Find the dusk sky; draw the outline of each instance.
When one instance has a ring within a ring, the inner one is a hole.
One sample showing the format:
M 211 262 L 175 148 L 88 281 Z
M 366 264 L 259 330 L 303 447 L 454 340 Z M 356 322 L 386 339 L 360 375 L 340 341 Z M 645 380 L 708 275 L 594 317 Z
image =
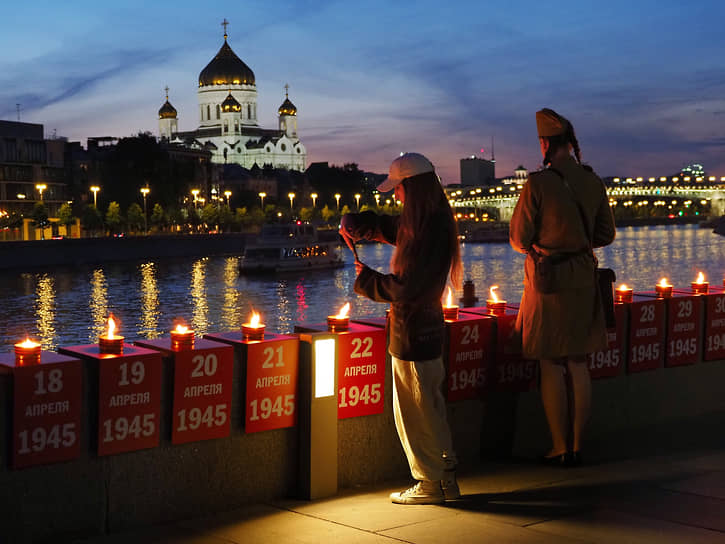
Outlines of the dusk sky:
M 47 1 L 13 2 L 4 7 L 0 27 L 0 119 L 17 120 L 16 103 L 21 104 L 21 121 L 44 124 L 46 132 L 84 143 L 88 136 L 129 136 L 145 130 L 158 135 L 158 110 L 164 101 L 164 86 L 170 87 L 170 100 L 179 113 L 179 130 L 193 130 L 198 126 L 197 77 L 223 43 L 222 19 L 228 19 L 229 46 L 255 72 L 258 95 L 258 116 L 262 127 L 275 129 L 286 82 L 290 85 L 290 98 L 298 109 L 298 128 L 310 162 L 358 163 L 361 169 L 383 173 L 400 151 L 417 151 L 431 158 L 446 184 L 459 181 L 459 158 L 472 155 L 490 157 L 493 136 L 498 177 L 509 175 L 519 163 L 533 171 L 540 163 L 534 113 L 549 106 L 572 120 L 585 158 L 600 175 L 644 176 L 672 174 L 691 162 L 702 163 L 709 173 L 725 176 L 725 4 L 721 1 L 587 1 L 559 3 L 540 1 L 477 2 L 381 1 L 239 1 L 193 2 L 179 1 L 67 2 Z

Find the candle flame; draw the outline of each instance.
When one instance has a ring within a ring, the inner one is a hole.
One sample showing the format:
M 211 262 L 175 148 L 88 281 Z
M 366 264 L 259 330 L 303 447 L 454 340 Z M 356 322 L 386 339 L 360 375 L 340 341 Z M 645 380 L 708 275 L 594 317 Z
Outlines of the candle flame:
M 495 285 L 490 288 L 490 292 L 491 300 L 495 302 L 496 302 L 500 301 L 495 292 L 499 287 L 498 285 Z
M 341 308 L 339 312 L 335 317 L 340 318 L 344 318 L 348 317 L 348 315 L 350 308 L 350 303 L 348 302 Z
M 662 277 L 658 285 L 661 287 L 667 287 L 671 286 L 668 282 L 666 277 Z
M 40 344 L 37 343 L 33 341 L 26 337 L 26 339 L 22 342 L 18 344 L 17 345 L 24 348 L 34 348 L 39 346 Z
M 704 284 L 705 283 L 705 279 L 704 274 L 700 271 L 698 274 L 696 281 L 696 283 L 700 284 Z
M 110 315 L 108 319 L 108 330 L 107 337 L 109 338 L 113 338 L 115 334 L 116 326 L 115 320 L 114 320 L 112 315 Z
M 180 324 L 176 324 L 175 332 L 181 334 L 185 334 L 189 332 L 189 328 L 185 325 Z
M 253 311 L 249 324 L 250 326 L 256 328 L 260 326 L 260 322 L 261 320 L 260 316 L 257 312 Z
M 452 290 L 450 286 L 448 286 L 448 292 L 446 300 L 446 307 L 451 307 L 452 305 Z
M 618 290 L 625 291 L 630 289 L 626 284 L 622 284 L 616 289 Z

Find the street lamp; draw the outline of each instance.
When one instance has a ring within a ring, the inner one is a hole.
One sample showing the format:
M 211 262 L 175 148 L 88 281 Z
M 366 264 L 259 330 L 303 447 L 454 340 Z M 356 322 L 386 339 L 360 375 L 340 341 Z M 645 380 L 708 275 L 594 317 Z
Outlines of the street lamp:
M 360 210 L 360 205 L 359 205 L 361 194 L 358 193 L 354 195 L 356 202 L 357 211 L 359 212 Z
M 337 192 L 334 196 L 336 200 L 337 209 L 339 212 L 339 204 L 341 195 L 338 193 Z
M 94 202 L 94 207 L 97 207 L 97 194 L 100 189 L 100 187 L 98 186 L 91 186 L 90 189 L 93 194 Z
M 311 193 L 310 197 L 311 197 L 313 205 L 313 209 L 314 208 L 316 207 L 316 200 L 318 196 L 318 194 L 316 193 Z
M 261 203 L 261 207 L 264 212 L 264 199 L 267 195 L 266 192 L 259 192 L 258 195 L 260 197 Z
M 294 192 L 291 192 L 287 194 L 290 201 L 290 206 L 291 212 L 293 209 L 293 201 L 295 197 L 296 196 Z
M 36 184 L 35 188 L 39 191 L 40 197 L 40 201 L 43 201 L 43 191 L 48 187 L 46 186 L 48 185 L 40 183 L 42 184 Z
M 194 207 L 196 210 L 197 206 L 197 198 L 200 191 L 199 189 L 193 189 L 192 188 L 191 193 L 193 196 Z
M 150 190 L 148 186 L 147 187 L 143 187 L 139 190 L 143 196 L 144 212 L 144 231 L 147 235 L 148 230 L 147 227 L 147 196 L 150 191 Z
M 374 197 L 376 202 L 376 207 L 379 207 L 380 198 L 380 194 L 379 193 L 375 193 Z
M 227 203 L 227 207 L 229 207 L 229 200 L 232 193 L 230 190 L 226 190 L 225 189 L 224 194 L 226 198 Z

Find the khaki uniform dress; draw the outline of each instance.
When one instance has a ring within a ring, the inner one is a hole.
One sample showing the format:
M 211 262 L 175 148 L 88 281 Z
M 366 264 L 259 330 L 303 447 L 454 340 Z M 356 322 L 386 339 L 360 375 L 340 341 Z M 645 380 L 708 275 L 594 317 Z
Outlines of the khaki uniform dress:
M 537 293 L 532 284 L 534 261 L 529 254 L 525 261 L 524 289 L 517 321 L 517 330 L 521 335 L 523 355 L 531 359 L 552 359 L 586 354 L 607 347 L 607 337 L 600 297 L 595 278 L 596 263 L 588 251 L 589 238 L 576 203 L 560 176 L 549 169 L 530 174 L 517 203 L 510 224 L 510 243 L 517 252 L 526 253 L 532 246 L 538 251 L 545 254 L 580 252 L 579 254 L 557 265 L 560 279 L 557 292 L 549 294 Z M 552 163 L 552 167 L 561 172 L 574 193 L 583 210 L 594 248 L 611 244 L 615 236 L 615 226 L 604 184 L 598 176 L 569 157 Z

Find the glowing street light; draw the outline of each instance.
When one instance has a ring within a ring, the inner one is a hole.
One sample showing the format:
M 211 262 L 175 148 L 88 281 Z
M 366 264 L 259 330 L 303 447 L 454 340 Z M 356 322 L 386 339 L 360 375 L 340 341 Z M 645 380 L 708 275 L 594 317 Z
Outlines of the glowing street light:
M 313 209 L 314 208 L 316 207 L 316 200 L 318 196 L 318 194 L 316 193 L 311 193 L 310 197 L 311 197 L 313 205 Z
M 194 207 L 196 210 L 197 206 L 197 202 L 200 191 L 199 189 L 193 189 L 192 188 L 191 193 L 193 196 Z
M 229 200 L 232 193 L 230 190 L 226 190 L 225 189 L 224 194 L 226 198 L 227 207 L 229 207 Z
M 361 194 L 357 193 L 354 196 L 354 197 L 356 201 L 356 206 L 358 213 L 360 209 L 359 201 L 360 203 Z
M 147 186 L 141 188 L 140 191 L 143 197 L 144 219 L 144 232 L 146 233 L 148 232 L 147 225 L 147 196 L 151 189 Z
M 43 201 L 43 192 L 46 188 L 47 190 L 47 186 L 48 185 L 40 183 L 42 184 L 36 184 L 35 188 L 39 191 L 40 197 L 40 201 Z
M 375 193 L 374 196 L 376 202 L 376 206 L 379 207 L 380 199 L 380 195 L 379 193 Z
M 261 203 L 261 207 L 263 211 L 264 209 L 264 199 L 267 195 L 266 192 L 259 192 L 258 195 L 260 197 Z
M 337 211 L 338 210 L 339 212 L 339 205 L 341 194 L 337 193 L 334 196 L 336 200 Z
M 293 203 L 295 196 L 296 196 L 294 192 L 291 192 L 287 194 L 290 201 L 290 206 L 291 212 L 293 209 Z
M 100 192 L 100 187 L 98 186 L 92 186 L 91 185 L 90 190 L 93 194 L 94 202 L 94 207 L 97 207 L 97 194 L 99 190 Z

